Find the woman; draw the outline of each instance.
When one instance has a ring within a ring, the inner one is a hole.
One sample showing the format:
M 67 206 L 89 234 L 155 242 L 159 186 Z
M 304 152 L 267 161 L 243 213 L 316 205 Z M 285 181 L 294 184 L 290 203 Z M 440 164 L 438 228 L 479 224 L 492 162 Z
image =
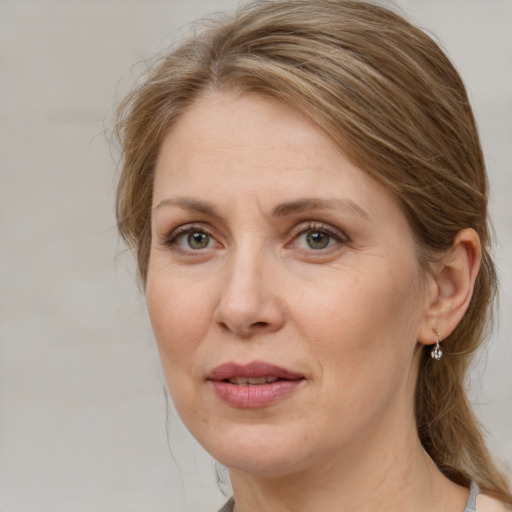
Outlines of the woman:
M 430 38 L 394 13 L 366 2 L 315 0 L 250 3 L 233 17 L 209 25 L 162 59 L 119 109 L 118 131 L 123 151 L 123 167 L 118 189 L 117 210 L 120 233 L 137 252 L 138 267 L 168 386 L 178 412 L 195 438 L 229 470 L 234 496 L 224 510 L 249 511 L 371 510 L 471 512 L 508 510 L 512 497 L 505 479 L 491 460 L 463 387 L 467 368 L 486 331 L 497 281 L 489 250 L 486 173 L 475 125 L 463 84 L 448 59 Z

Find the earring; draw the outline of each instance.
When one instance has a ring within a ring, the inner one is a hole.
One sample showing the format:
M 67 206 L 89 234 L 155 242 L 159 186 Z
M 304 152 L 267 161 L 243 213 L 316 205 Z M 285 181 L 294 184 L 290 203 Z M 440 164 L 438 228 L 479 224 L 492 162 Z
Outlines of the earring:
M 436 328 L 434 331 L 437 337 L 435 349 L 434 347 L 431 352 L 431 357 L 436 360 L 440 360 L 442 357 L 443 353 L 440 347 L 440 333 L 439 333 Z

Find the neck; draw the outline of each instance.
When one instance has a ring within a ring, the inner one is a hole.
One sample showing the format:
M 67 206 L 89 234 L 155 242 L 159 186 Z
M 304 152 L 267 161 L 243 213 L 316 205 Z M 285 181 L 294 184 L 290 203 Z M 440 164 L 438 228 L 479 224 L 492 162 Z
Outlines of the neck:
M 230 474 L 236 502 L 236 512 L 289 512 L 293 511 L 310 512 L 348 511 L 353 512 L 399 511 L 418 512 L 434 511 L 461 512 L 467 499 L 467 490 L 454 484 L 443 475 L 423 449 L 417 435 L 413 417 L 407 429 L 400 431 L 385 421 L 380 425 L 379 432 L 366 433 L 339 452 L 322 458 L 321 464 L 309 465 L 307 470 L 299 470 L 289 474 L 276 476 L 271 478 L 232 470 Z

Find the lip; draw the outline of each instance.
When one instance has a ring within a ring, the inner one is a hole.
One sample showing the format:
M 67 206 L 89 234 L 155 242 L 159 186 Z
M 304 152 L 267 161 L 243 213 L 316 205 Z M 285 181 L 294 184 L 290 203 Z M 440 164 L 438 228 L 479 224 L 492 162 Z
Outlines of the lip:
M 248 364 L 242 364 L 231 362 L 216 367 L 208 374 L 207 379 L 211 384 L 217 396 L 226 404 L 234 407 L 249 408 L 265 407 L 297 391 L 306 379 L 304 375 L 279 366 L 259 361 L 255 361 Z M 264 384 L 246 385 L 233 384 L 227 381 L 231 379 L 244 378 L 261 378 L 268 377 L 277 378 L 278 380 Z

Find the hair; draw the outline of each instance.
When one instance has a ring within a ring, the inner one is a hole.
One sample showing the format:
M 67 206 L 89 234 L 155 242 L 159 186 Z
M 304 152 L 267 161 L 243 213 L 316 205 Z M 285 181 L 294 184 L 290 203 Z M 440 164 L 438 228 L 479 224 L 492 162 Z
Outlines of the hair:
M 418 432 L 423 447 L 447 477 L 464 486 L 474 479 L 484 492 L 512 504 L 512 496 L 506 480 L 492 461 L 479 425 L 468 400 L 465 383 L 468 366 L 490 328 L 497 279 L 490 253 L 490 232 L 487 216 L 488 187 L 484 161 L 472 110 L 461 78 L 441 49 L 430 37 L 391 10 L 366 2 L 347 0 L 281 0 L 251 2 L 231 16 L 209 21 L 176 48 L 159 58 L 145 80 L 121 103 L 117 111 L 116 130 L 122 153 L 122 168 L 117 191 L 116 210 L 120 235 L 136 252 L 140 282 L 146 282 L 151 238 L 151 209 L 154 168 L 163 137 L 189 106 L 206 91 L 234 90 L 273 98 L 294 106 L 316 123 L 354 163 L 393 192 L 406 216 L 416 239 L 419 260 L 427 271 L 436 257 L 450 248 L 457 233 L 464 228 L 475 228 L 482 243 L 482 262 L 468 310 L 456 329 L 443 341 L 444 359 L 433 362 L 425 346 L 421 358 L 415 395 L 415 412 Z

